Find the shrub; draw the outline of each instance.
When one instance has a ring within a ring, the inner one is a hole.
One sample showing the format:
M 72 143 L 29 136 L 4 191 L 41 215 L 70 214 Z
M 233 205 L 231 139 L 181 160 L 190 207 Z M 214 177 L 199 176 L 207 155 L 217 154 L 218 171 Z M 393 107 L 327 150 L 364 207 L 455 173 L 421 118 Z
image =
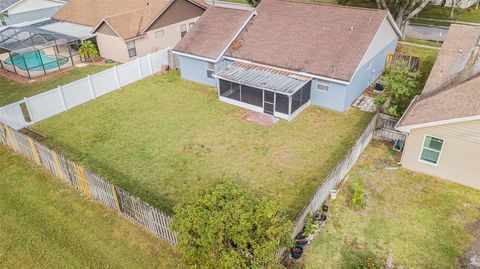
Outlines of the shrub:
M 175 215 L 172 227 L 178 234 L 178 248 L 186 263 L 196 268 L 272 268 L 278 266 L 278 260 L 275 256 L 275 252 L 281 247 L 289 245 L 289 233 L 291 226 L 285 215 L 281 212 L 276 204 L 266 199 L 257 198 L 247 191 L 242 189 L 232 182 L 223 183 L 196 194 L 192 198 L 181 203 L 174 208 Z
M 358 179 L 353 181 L 350 187 L 350 191 L 351 195 L 350 205 L 353 209 L 357 210 L 362 208 L 365 207 L 366 203 L 365 198 L 365 188 L 364 184 L 362 180 Z
M 350 248 L 349 250 L 343 251 L 342 256 L 342 260 L 340 266 L 341 268 L 356 269 L 382 269 L 382 261 L 372 252 L 368 250 L 362 249 L 358 249 Z

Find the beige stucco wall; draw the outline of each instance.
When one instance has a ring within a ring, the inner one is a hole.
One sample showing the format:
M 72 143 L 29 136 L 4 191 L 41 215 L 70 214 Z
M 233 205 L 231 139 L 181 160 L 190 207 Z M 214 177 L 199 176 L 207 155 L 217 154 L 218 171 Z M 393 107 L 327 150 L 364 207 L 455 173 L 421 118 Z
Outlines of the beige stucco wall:
M 199 17 L 195 17 L 184 21 L 146 32 L 144 36 L 134 40 L 135 42 L 137 57 L 145 56 L 149 53 L 155 52 L 163 49 L 169 47 L 173 48 L 181 39 L 181 24 L 187 24 L 187 30 L 189 30 L 189 24 L 197 21 Z M 104 29 L 97 32 L 97 41 L 99 52 L 102 57 L 120 62 L 125 62 L 137 58 L 135 57 L 129 59 L 126 42 L 118 36 L 114 36 Z M 160 38 L 155 38 L 155 31 L 164 30 L 164 36 Z
M 100 53 L 101 57 L 103 57 L 107 59 L 111 59 L 120 62 L 126 62 L 129 60 L 127 48 L 126 43 L 119 37 L 106 34 L 102 33 L 97 33 L 97 38 L 98 49 Z
M 405 168 L 446 179 L 478 189 L 480 189 L 480 119 L 473 121 L 468 121 L 460 123 L 455 123 L 425 128 L 413 129 L 408 136 L 406 142 L 402 157 L 401 163 Z M 444 139 L 442 151 L 437 164 L 430 164 L 419 160 L 425 135 L 428 135 Z
M 173 48 L 181 39 L 181 25 L 186 23 L 188 32 L 189 28 L 189 24 L 197 21 L 199 17 L 194 18 L 190 19 L 173 24 L 160 28 L 146 32 L 146 36 L 143 38 L 135 40 L 137 51 L 137 56 L 143 56 L 149 53 L 155 52 L 159 50 L 169 47 Z M 164 30 L 164 36 L 161 38 L 155 38 L 155 32 L 159 31 Z

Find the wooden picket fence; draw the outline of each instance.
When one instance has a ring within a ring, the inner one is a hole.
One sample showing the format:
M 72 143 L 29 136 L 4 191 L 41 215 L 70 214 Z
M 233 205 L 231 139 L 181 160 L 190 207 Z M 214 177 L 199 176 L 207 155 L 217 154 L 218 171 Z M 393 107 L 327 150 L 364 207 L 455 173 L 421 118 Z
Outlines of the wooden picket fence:
M 118 187 L 96 175 L 81 165 L 70 160 L 63 155 L 55 152 L 39 142 L 34 140 L 30 137 L 14 130 L 6 125 L 0 124 L 0 143 L 12 149 L 16 152 L 33 161 L 38 165 L 43 167 L 88 197 L 94 198 L 107 207 L 120 212 L 121 214 L 134 223 L 144 228 L 160 238 L 174 245 L 178 244 L 176 234 L 169 229 L 172 218 L 156 208 L 153 207 Z
M 405 140 L 407 136 L 403 133 L 395 129 L 395 127 L 399 120 L 400 119 L 386 114 L 379 113 L 378 116 L 377 125 L 374 134 L 374 138 L 394 142 L 398 139 Z

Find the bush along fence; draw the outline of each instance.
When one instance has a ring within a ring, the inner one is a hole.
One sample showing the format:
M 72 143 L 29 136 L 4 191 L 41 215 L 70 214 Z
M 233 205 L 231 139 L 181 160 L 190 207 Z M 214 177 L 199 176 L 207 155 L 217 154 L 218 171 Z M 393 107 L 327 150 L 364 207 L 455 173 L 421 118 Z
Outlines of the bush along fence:
M 144 56 L 112 68 L 62 86 L 56 88 L 51 90 L 2 107 L 0 107 L 0 121 L 16 130 L 20 129 L 58 114 L 109 93 L 129 84 L 150 76 L 162 70 L 167 68 L 172 60 L 170 48 L 169 48 Z
M 168 242 L 173 245 L 177 244 L 176 234 L 169 229 L 172 218 L 156 208 L 153 207 L 134 196 L 96 175 L 84 167 L 70 160 L 61 154 L 59 154 L 28 136 L 14 130 L 6 125 L 0 124 L 0 143 L 8 147 L 46 169 L 88 197 L 94 198 L 100 202 L 105 206 L 117 211 L 134 223 L 144 228 L 160 238 Z
M 364 150 L 372 140 L 379 116 L 378 112 L 372 119 L 363 133 L 356 141 L 354 145 L 349 150 L 344 157 L 330 173 L 319 187 L 315 191 L 308 203 L 303 209 L 299 216 L 295 221 L 292 236 L 295 236 L 303 230 L 306 218 L 309 213 L 313 213 L 321 208 L 322 204 L 327 200 L 330 194 L 331 190 L 335 190 L 347 175 L 358 159 Z

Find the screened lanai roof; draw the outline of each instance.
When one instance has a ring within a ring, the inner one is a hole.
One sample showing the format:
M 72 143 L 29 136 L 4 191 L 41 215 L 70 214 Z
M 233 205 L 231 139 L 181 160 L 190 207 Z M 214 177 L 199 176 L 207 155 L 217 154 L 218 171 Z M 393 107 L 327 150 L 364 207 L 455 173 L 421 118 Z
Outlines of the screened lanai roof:
M 78 37 L 76 37 L 51 31 L 34 26 L 29 25 L 27 26 L 18 26 L 16 27 L 10 26 L 0 32 L 0 47 L 12 52 L 23 53 L 54 46 L 55 45 L 64 44 L 73 41 L 78 40 Z
M 240 84 L 271 91 L 283 93 L 290 95 L 294 93 L 308 83 L 313 78 L 309 77 L 303 76 L 290 72 L 273 68 L 252 64 L 237 61 L 231 64 L 216 74 L 215 77 Z

